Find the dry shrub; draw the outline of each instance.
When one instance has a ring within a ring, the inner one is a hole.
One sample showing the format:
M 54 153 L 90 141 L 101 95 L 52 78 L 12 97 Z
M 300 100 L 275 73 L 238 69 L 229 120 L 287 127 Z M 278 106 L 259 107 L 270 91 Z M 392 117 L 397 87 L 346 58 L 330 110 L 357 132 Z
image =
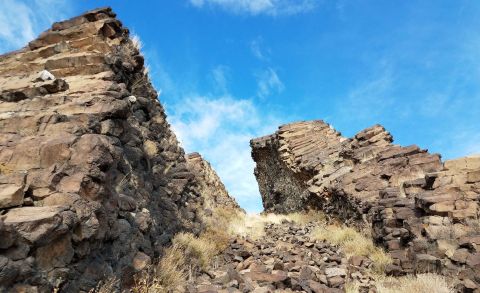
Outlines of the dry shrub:
M 172 241 L 172 246 L 166 249 L 163 256 L 160 260 L 156 267 L 140 275 L 137 279 L 133 292 L 137 293 L 158 292 L 167 292 L 184 285 L 194 272 L 199 269 L 205 269 L 208 265 L 213 257 L 216 253 L 216 247 L 214 243 L 201 237 L 197 237 L 190 233 L 177 233 Z
M 359 293 L 360 291 L 360 283 L 357 281 L 353 282 L 347 282 L 345 286 L 345 293 Z
M 95 288 L 89 291 L 91 293 L 108 293 L 117 292 L 119 287 L 119 281 L 116 277 L 106 278 L 105 280 L 100 282 Z
M 188 264 L 182 247 L 175 244 L 166 249 L 163 256 L 160 260 L 156 267 L 144 272 L 139 276 L 137 277 L 135 285 L 131 290 L 135 293 L 153 293 L 168 292 L 182 285 L 186 282 L 188 275 Z
M 405 292 L 426 293 L 449 293 L 454 292 L 452 282 L 448 282 L 445 277 L 435 274 L 427 273 L 429 274 L 420 274 L 416 276 L 410 275 L 404 277 L 396 278 L 391 277 L 385 278 L 381 280 L 377 280 L 377 293 L 401 293 Z
M 178 233 L 173 240 L 173 245 L 178 247 L 182 249 L 183 253 L 199 267 L 203 269 L 206 269 L 211 260 L 218 252 L 216 243 L 211 241 L 210 238 L 203 237 L 203 235 L 196 237 L 190 233 Z
M 194 273 L 199 270 L 205 270 L 211 264 L 215 257 L 225 249 L 229 244 L 230 236 L 227 232 L 230 221 L 242 216 L 237 210 L 226 208 L 220 208 L 214 210 L 210 216 L 204 216 L 203 220 L 206 225 L 205 230 L 198 237 L 190 233 L 178 232 L 172 240 L 172 245 L 164 251 L 164 255 L 156 266 L 138 276 L 133 292 L 138 293 L 169 292 L 183 286 Z
M 318 226 L 312 233 L 312 237 L 319 240 L 324 240 L 334 245 L 340 246 L 347 257 L 356 256 L 361 256 L 368 257 L 373 263 L 373 271 L 378 274 L 382 274 L 387 266 L 393 262 L 390 256 L 384 252 L 384 250 L 376 246 L 369 235 L 365 231 L 361 233 L 350 227 L 329 225 L 327 226 Z
M 215 249 L 217 252 L 217 254 L 224 250 L 228 246 L 230 239 L 234 234 L 229 233 L 229 228 L 232 222 L 236 221 L 242 218 L 246 215 L 237 209 L 224 207 L 220 208 L 214 208 L 211 216 L 202 218 L 206 226 L 205 231 L 201 234 L 201 238 L 205 239 L 205 240 L 215 244 Z

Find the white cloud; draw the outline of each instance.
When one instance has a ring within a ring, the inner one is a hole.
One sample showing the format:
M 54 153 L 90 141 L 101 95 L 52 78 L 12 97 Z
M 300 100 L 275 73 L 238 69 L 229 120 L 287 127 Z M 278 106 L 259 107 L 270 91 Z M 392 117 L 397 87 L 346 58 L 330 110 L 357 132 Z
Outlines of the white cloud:
M 281 15 L 290 15 L 302 13 L 310 11 L 316 7 L 318 0 L 190 0 L 190 3 L 194 6 L 200 8 L 206 6 L 210 6 L 219 7 L 229 12 L 240 14 L 258 15 L 263 14 L 274 16 Z
M 270 51 L 269 49 L 264 49 L 263 46 L 263 39 L 264 38 L 258 37 L 257 38 L 250 42 L 250 49 L 253 55 L 258 59 L 262 61 L 268 61 L 269 57 Z
M 275 93 L 281 93 L 285 88 L 283 83 L 278 76 L 275 70 L 269 67 L 265 70 L 257 74 L 257 84 L 258 88 L 257 90 L 257 94 L 260 98 L 264 98 L 271 95 Z
M 69 1 L 53 0 L 39 0 L 31 1 L 9 0 L 2 0 L 0 12 L 0 53 L 18 49 L 24 46 L 30 41 L 34 39 L 40 32 L 50 27 L 53 22 L 65 19 L 65 14 L 69 9 Z
M 214 85 L 216 89 L 223 93 L 228 91 L 227 90 L 228 82 L 229 66 L 219 65 L 212 70 L 212 77 L 214 81 Z
M 228 190 L 244 208 L 250 211 L 258 211 L 261 207 L 261 201 L 256 180 L 253 173 L 255 163 L 251 158 L 249 143 L 250 139 L 273 132 L 280 123 L 276 118 L 261 114 L 252 100 L 242 99 L 236 99 L 230 96 L 211 97 L 195 95 L 190 98 L 184 99 L 180 102 L 167 108 L 169 115 L 168 119 L 187 152 L 197 151 L 210 162 L 226 186 Z

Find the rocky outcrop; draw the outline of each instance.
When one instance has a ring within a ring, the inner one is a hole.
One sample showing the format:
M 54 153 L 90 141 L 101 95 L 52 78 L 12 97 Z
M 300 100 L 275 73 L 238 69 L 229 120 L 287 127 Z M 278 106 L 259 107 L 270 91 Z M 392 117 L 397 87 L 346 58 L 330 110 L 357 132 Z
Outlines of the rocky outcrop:
M 376 242 L 388 249 L 395 262 L 389 269 L 390 274 L 397 274 L 432 271 L 456 276 L 460 282 L 457 288 L 461 290 L 479 289 L 480 281 L 480 247 L 477 242 L 479 237 L 480 157 L 469 157 L 443 162 L 438 154 L 431 154 L 414 145 L 405 147 L 392 144 L 393 138 L 382 126 L 377 125 L 360 132 L 352 138 L 346 138 L 321 120 L 280 125 L 277 133 L 251 140 L 252 156 L 256 163 L 255 172 L 266 211 L 282 213 L 307 209 L 320 209 L 341 219 L 349 224 L 370 226 Z
M 175 232 L 182 229 L 198 233 L 203 225 L 197 211 L 202 204 L 194 173 L 189 170 L 184 152 L 166 120 L 166 115 L 149 80 L 144 67 L 144 60 L 135 44 L 129 38 L 129 33 L 109 7 L 91 11 L 66 21 L 58 22 L 21 50 L 0 56 L 0 291 L 18 292 L 68 292 L 89 291 L 102 278 L 114 275 L 127 287 L 132 281 L 132 276 L 147 265 L 159 254 Z
M 191 170 L 195 177 L 198 184 L 198 190 L 201 196 L 200 197 L 204 208 L 211 211 L 217 208 L 226 208 L 239 211 L 242 210 L 233 197 L 230 196 L 221 180 L 215 171 L 211 166 L 209 162 L 203 159 L 200 154 L 195 152 L 196 153 L 191 153 L 186 156 L 187 163 L 189 170 Z

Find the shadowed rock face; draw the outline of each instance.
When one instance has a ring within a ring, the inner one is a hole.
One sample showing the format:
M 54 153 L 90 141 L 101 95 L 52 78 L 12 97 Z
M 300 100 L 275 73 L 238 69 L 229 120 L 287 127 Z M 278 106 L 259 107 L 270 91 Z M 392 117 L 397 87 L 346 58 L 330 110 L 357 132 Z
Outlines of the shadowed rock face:
M 388 271 L 393 274 L 432 271 L 458 276 L 460 281 L 459 288 L 477 286 L 480 282 L 480 247 L 477 240 L 480 235 L 479 211 L 480 185 L 480 157 L 468 157 L 442 162 L 438 154 L 430 154 L 415 145 L 404 147 L 392 144 L 392 136 L 381 126 L 377 125 L 362 131 L 352 138 L 345 138 L 323 121 L 309 121 L 282 125 L 275 134 L 251 140 L 252 156 L 256 163 L 255 172 L 266 211 L 283 213 L 307 209 L 320 209 L 341 219 L 346 223 L 358 225 L 365 223 L 372 228 L 372 234 L 376 241 L 390 251 L 395 261 Z
M 185 229 L 198 234 L 202 225 L 197 212 L 202 205 L 195 176 L 188 168 L 184 153 L 166 120 L 165 113 L 145 72 L 143 58 L 129 37 L 128 31 L 108 8 L 91 11 L 69 20 L 57 23 L 21 50 L 0 56 L 0 292 L 14 289 L 50 292 L 59 287 L 64 292 L 89 291 L 101 278 L 114 274 L 121 278 L 124 285 L 131 283 L 133 273 L 141 269 L 160 253 L 162 248 L 176 231 Z

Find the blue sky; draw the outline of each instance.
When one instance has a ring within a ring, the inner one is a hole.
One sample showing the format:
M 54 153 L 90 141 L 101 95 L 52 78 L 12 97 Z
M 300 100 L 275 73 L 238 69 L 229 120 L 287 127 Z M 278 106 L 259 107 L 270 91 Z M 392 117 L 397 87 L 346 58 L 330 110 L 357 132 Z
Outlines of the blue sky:
M 233 196 L 249 211 L 262 210 L 248 143 L 250 138 L 271 133 L 281 124 L 297 120 L 324 119 L 348 137 L 363 129 L 377 123 L 384 125 L 393 135 L 396 143 L 404 145 L 415 144 L 441 154 L 447 159 L 480 152 L 480 1 L 445 1 L 303 0 L 190 0 L 164 1 L 79 1 L 39 0 L 23 1 L 3 0 L 0 6 L 0 53 L 19 48 L 55 21 L 74 16 L 92 8 L 110 5 L 126 26 L 141 39 L 152 79 L 169 116 L 170 121 L 187 151 L 198 151 L 212 163 Z

